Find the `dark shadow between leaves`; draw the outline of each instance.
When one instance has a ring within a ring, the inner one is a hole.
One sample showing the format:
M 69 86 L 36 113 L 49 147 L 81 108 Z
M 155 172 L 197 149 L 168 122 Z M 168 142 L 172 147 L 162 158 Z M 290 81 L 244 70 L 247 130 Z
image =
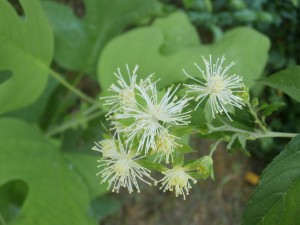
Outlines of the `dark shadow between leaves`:
M 12 78 L 13 74 L 12 71 L 8 70 L 0 70 L 0 85 L 8 80 Z
M 7 224 L 17 218 L 25 201 L 29 191 L 29 187 L 27 183 L 25 181 L 21 180 L 14 180 L 6 183 L 0 187 L 0 224 Z
M 25 15 L 23 8 L 19 1 L 20 0 L 8 0 L 8 1 L 12 6 L 15 10 L 18 15 L 23 18 Z
M 107 196 L 100 196 L 95 198 L 91 201 L 91 202 L 88 214 L 89 214 L 89 216 L 98 220 L 99 221 L 103 219 L 105 217 L 114 213 L 121 208 L 121 203 L 117 200 L 111 197 Z

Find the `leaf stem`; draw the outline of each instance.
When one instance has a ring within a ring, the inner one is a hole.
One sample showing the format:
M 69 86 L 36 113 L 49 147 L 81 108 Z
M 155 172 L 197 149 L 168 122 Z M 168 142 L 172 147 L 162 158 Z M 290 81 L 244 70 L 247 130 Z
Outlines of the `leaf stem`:
M 79 90 L 69 83 L 58 73 L 49 67 L 48 66 L 47 70 L 50 75 L 51 75 L 64 86 L 69 90 L 78 96 L 82 99 L 89 103 L 94 104 L 95 102 L 96 101 Z
M 273 137 L 292 138 L 298 135 L 298 133 L 293 133 L 277 132 L 273 132 L 268 130 L 266 131 L 260 131 L 258 130 L 254 132 L 253 131 L 249 131 L 233 127 L 227 124 L 223 125 L 225 126 L 215 127 L 210 127 L 210 130 L 213 131 L 225 131 L 239 133 L 247 133 L 249 134 L 251 138 L 255 139 L 262 138 Z
M 85 122 L 87 122 L 98 117 L 102 116 L 105 112 L 104 111 L 100 111 L 82 118 L 80 118 L 73 120 L 67 122 L 58 127 L 54 128 L 46 133 L 46 137 L 50 137 L 54 135 L 62 132 L 72 127 L 74 127 Z
M 0 219 L 1 225 L 7 225 L 1 213 L 0 214 Z
M 278 132 L 274 132 L 268 131 L 270 132 L 259 134 L 258 132 L 257 134 L 257 138 L 275 137 L 290 138 L 292 138 L 298 135 L 298 133 L 290 133 Z
M 250 111 L 250 112 L 254 118 L 255 119 L 255 123 L 256 123 L 258 124 L 262 131 L 268 132 L 267 128 L 265 126 L 260 120 L 257 115 L 257 114 L 253 109 L 250 103 L 249 104 L 249 100 L 246 104 L 248 107 Z
M 210 151 L 209 156 L 212 157 L 214 153 L 217 149 L 218 145 L 225 139 L 222 138 L 218 140 L 210 146 Z

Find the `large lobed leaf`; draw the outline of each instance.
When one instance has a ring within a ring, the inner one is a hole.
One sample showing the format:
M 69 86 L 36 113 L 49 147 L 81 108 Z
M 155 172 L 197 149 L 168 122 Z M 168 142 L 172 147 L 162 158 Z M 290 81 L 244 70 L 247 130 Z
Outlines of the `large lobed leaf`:
M 289 143 L 285 149 L 263 172 L 259 185 L 254 192 L 246 209 L 243 215 L 243 221 L 242 225 L 299 225 L 300 199 L 299 191 L 300 189 L 300 134 Z
M 24 11 L 24 17 L 20 17 L 10 3 L 6 0 L 0 0 L 0 71 L 11 71 L 13 76 L 0 84 L 0 114 L 6 112 L 14 110 L 25 106 L 35 101 L 43 91 L 47 81 L 47 69 L 52 58 L 53 42 L 51 29 L 43 13 L 38 0 L 24 0 L 20 1 Z M 0 77 L 4 74 L 0 72 Z
M 189 21 L 184 13 L 177 12 L 168 17 L 156 20 L 153 25 L 145 28 L 139 28 L 119 36 L 111 41 L 105 48 L 99 60 L 98 67 L 98 79 L 104 91 L 117 79 L 113 75 L 119 66 L 124 72 L 125 79 L 127 78 L 125 66 L 127 62 L 132 70 L 135 64 L 140 64 L 139 76 L 144 77 L 149 74 L 155 72 L 160 81 L 158 84 L 162 87 L 169 84 L 187 79 L 182 70 L 183 67 L 190 75 L 199 76 L 200 73 L 193 64 L 196 63 L 202 67 L 205 67 L 201 56 L 207 57 L 211 54 L 215 58 L 225 55 L 227 64 L 235 60 L 236 66 L 229 72 L 243 76 L 244 80 L 247 85 L 252 85 L 255 79 L 259 77 L 265 65 L 268 56 L 269 42 L 268 38 L 252 29 L 248 28 L 238 28 L 228 31 L 219 42 L 209 45 L 202 45 L 195 29 Z
M 13 180 L 21 180 L 27 183 L 29 187 L 29 191 L 19 215 L 12 224 L 25 225 L 31 224 L 38 225 L 60 225 L 81 224 L 79 225 L 97 224 L 96 219 L 89 217 L 88 214 L 91 200 L 106 191 L 106 186 L 99 186 L 96 181 L 96 162 L 95 158 L 87 155 L 62 153 L 56 146 L 44 138 L 41 132 L 34 126 L 17 119 L 3 118 L 0 121 L 0 187 Z
M 119 34 L 128 26 L 137 20 L 153 13 L 158 10 L 159 5 L 156 0 L 149 0 L 145 1 L 141 0 L 84 0 L 85 6 L 85 14 L 82 20 L 75 15 L 70 8 L 64 5 L 49 1 L 42 2 L 44 9 L 49 18 L 54 30 L 56 42 L 55 55 L 55 60 L 63 67 L 70 70 L 81 71 L 95 74 L 96 68 L 96 62 L 105 44 L 113 37 Z
M 300 102 L 300 66 L 296 66 L 296 67 L 289 68 L 278 72 L 270 76 L 260 80 L 260 82 L 271 87 L 278 89 L 282 91 L 297 101 Z

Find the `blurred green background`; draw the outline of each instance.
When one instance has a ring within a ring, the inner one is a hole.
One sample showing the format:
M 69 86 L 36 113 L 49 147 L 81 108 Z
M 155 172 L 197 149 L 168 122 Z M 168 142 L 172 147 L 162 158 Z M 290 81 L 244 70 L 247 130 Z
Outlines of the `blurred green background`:
M 67 0 L 48 1 L 13 0 L 0 0 L 0 31 L 10 33 L 8 38 L 13 40 L 37 58 L 31 59 L 17 53 L 6 54 L 5 41 L 0 48 L 0 86 L 10 79 L 16 79 L 18 84 L 8 90 L 0 88 L 0 225 L 14 224 L 35 225 L 81 225 L 92 224 L 115 225 L 174 224 L 231 225 L 240 223 L 243 209 L 254 186 L 244 178 L 249 171 L 257 174 L 282 150 L 287 140 L 265 139 L 251 143 L 248 148 L 253 157 L 248 159 L 239 154 L 227 154 L 223 145 L 214 159 L 216 181 L 199 182 L 192 190 L 187 200 L 178 199 L 169 193 L 163 193 L 156 188 L 145 187 L 141 194 L 123 192 L 118 195 L 109 193 L 96 176 L 96 161 L 99 156 L 90 150 L 95 141 L 99 141 L 105 131 L 101 123 L 105 124 L 104 109 L 100 109 L 100 103 L 91 107 L 63 86 L 54 78 L 57 73 L 94 100 L 105 94 L 108 87 L 114 79 L 112 72 L 128 63 L 132 65 L 140 63 L 142 75 L 154 72 L 161 76 L 162 86 L 185 80 L 180 68 L 192 68 L 193 63 L 201 60 L 201 55 L 213 54 L 219 56 L 226 54 L 227 58 L 236 62 L 235 72 L 243 75 L 246 83 L 250 86 L 251 94 L 262 102 L 284 101 L 286 105 L 266 121 L 272 129 L 277 131 L 300 132 L 300 109 L 294 100 L 280 92 L 254 83 L 258 79 L 283 69 L 300 64 L 299 13 L 299 2 L 295 0 L 217 0 Z M 200 155 L 206 154 L 211 142 L 194 138 L 190 141 Z

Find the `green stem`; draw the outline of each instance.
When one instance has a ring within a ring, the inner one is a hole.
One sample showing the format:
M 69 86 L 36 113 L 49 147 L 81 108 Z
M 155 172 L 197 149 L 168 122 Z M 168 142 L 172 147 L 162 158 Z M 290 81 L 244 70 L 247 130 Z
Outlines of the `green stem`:
M 70 84 L 62 77 L 56 72 L 49 67 L 50 68 L 47 68 L 48 73 L 51 75 L 64 86 L 72 92 L 87 102 L 94 104 L 95 103 L 94 99 L 93 99 L 82 92 L 76 88 L 72 85 Z
M 278 132 L 274 132 L 268 131 L 267 133 L 263 133 L 259 134 L 257 132 L 257 138 L 275 137 L 290 138 L 292 138 L 298 135 L 298 133 L 290 133 Z
M 1 213 L 0 214 L 0 219 L 1 225 L 6 225 L 6 223 Z
M 100 103 L 96 103 L 94 104 L 83 112 L 83 115 L 86 116 L 94 111 L 94 110 L 99 109 L 101 110 L 101 104 Z
M 262 131 L 268 132 L 267 128 L 266 128 L 262 122 L 260 120 L 257 115 L 257 114 L 253 109 L 250 103 L 248 101 L 246 104 L 248 107 L 250 111 L 250 112 L 255 119 L 255 122 L 258 124 Z
M 84 117 L 80 119 L 72 120 L 63 124 L 62 125 L 51 130 L 46 133 L 46 137 L 50 137 L 54 135 L 62 132 L 68 129 L 78 125 L 84 122 L 87 122 L 98 117 L 102 116 L 105 112 L 104 111 L 101 111 L 97 112 L 88 116 Z
M 218 145 L 223 141 L 223 138 L 222 138 L 218 140 L 210 146 L 210 151 L 209 156 L 212 157 L 214 153 L 217 149 Z
M 209 128 L 213 131 L 225 131 L 237 133 L 247 133 L 254 139 L 272 137 L 277 137 L 288 138 L 292 138 L 298 135 L 298 133 L 289 133 L 279 132 L 263 131 L 257 131 L 255 132 L 244 130 L 237 128 L 231 126 L 227 124 L 224 124 L 226 125 L 220 127 L 214 128 L 215 127 Z

